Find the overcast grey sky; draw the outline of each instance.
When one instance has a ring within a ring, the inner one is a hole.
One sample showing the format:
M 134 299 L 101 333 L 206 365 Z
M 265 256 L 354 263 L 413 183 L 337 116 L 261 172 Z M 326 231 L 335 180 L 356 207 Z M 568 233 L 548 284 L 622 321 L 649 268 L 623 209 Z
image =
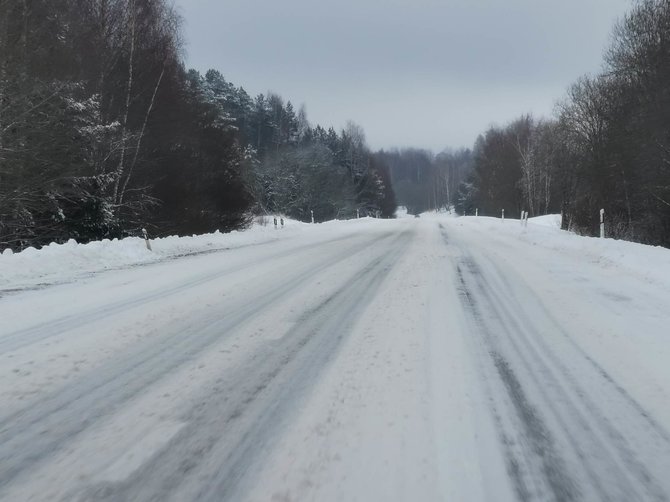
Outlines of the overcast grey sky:
M 503 124 L 523 113 L 532 113 L 538 117 L 551 115 L 556 100 L 562 97 L 568 85 L 582 74 L 598 72 L 614 21 L 627 11 L 631 0 L 181 0 L 174 0 L 185 21 L 187 65 L 202 70 L 217 68 L 231 81 L 254 95 L 273 90 L 298 106 L 305 102 L 311 122 L 341 128 L 350 118 L 364 127 L 371 148 L 415 146 L 439 151 L 446 147 L 471 146 L 477 135 L 492 124 Z

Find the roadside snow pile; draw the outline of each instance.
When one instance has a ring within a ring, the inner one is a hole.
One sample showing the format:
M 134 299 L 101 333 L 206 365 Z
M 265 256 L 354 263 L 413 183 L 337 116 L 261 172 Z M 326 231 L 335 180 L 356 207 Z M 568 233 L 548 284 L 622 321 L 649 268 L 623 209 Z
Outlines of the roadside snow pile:
M 174 236 L 150 240 L 153 252 L 148 250 L 143 239 L 135 237 L 121 239 L 96 241 L 85 244 L 80 244 L 73 240 L 60 244 L 53 243 L 40 249 L 28 248 L 17 254 L 5 249 L 0 255 L 0 290 L 17 289 L 67 281 L 74 277 L 83 276 L 97 272 L 159 261 L 179 256 L 240 247 L 276 240 L 285 239 L 295 235 L 311 225 L 296 221 L 285 219 L 285 228 L 276 230 L 272 222 L 265 226 L 256 224 L 244 231 L 235 231 L 225 234 L 217 232 L 209 234 L 186 237 Z M 310 229 L 316 232 L 323 231 L 324 225 L 315 225 Z
M 538 225 L 531 226 L 529 221 L 529 227 L 520 232 L 521 238 L 529 243 L 569 254 L 599 264 L 604 268 L 615 270 L 624 269 L 646 281 L 653 282 L 670 287 L 670 249 L 609 238 L 605 239 L 582 236 L 569 232 L 560 230 L 560 226 L 554 228 Z
M 573 257 L 577 260 L 594 263 L 615 273 L 620 271 L 630 273 L 645 281 L 657 284 L 670 291 L 670 249 L 620 240 L 581 236 L 570 232 L 561 230 L 559 225 L 552 222 L 552 217 L 561 219 L 559 214 L 530 219 L 527 227 L 522 227 L 519 220 L 507 219 L 503 222 L 499 218 L 483 217 L 465 217 L 459 218 L 467 224 L 484 231 L 490 241 L 499 233 L 517 235 L 520 240 L 531 245 L 556 251 Z
M 560 229 L 561 225 L 561 214 L 550 214 L 536 217 L 528 218 L 528 222 L 537 225 L 546 226 Z
M 408 212 L 407 208 L 404 206 L 398 206 L 396 210 L 396 218 L 403 218 L 412 217 L 412 215 L 409 215 Z

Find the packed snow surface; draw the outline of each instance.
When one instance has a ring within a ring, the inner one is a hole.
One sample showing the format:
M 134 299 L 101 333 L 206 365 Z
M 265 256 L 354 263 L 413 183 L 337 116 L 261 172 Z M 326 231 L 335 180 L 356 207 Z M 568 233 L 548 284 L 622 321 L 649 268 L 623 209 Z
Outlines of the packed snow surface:
M 285 229 L 257 226 L 245 232 L 153 240 L 151 253 L 141 239 L 83 244 L 69 243 L 0 257 L 0 500 L 322 501 L 453 500 L 666 500 L 670 499 L 670 250 L 625 242 L 581 237 L 559 230 L 555 218 L 531 219 L 526 227 L 517 220 L 424 214 L 390 221 L 369 219 L 313 225 L 287 221 Z

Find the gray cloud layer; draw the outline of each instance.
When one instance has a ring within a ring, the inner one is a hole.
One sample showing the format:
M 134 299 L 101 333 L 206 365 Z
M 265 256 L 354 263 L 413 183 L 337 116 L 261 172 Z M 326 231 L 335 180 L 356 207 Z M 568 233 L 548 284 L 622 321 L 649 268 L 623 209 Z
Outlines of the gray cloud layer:
M 470 146 L 478 134 L 492 123 L 503 123 L 529 111 L 538 116 L 549 115 L 568 85 L 582 74 L 598 71 L 613 23 L 629 8 L 630 0 L 413 0 L 281 0 L 175 0 L 186 22 L 187 64 L 201 70 L 217 67 L 227 78 L 253 94 L 272 90 L 297 103 L 306 102 L 311 121 L 340 127 L 350 118 L 363 125 L 372 147 L 415 146 L 440 150 L 447 146 Z

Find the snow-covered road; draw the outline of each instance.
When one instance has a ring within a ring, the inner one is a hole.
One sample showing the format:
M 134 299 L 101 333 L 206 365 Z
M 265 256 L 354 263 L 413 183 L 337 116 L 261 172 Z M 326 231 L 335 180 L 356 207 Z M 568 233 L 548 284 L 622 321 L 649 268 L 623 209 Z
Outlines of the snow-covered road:
M 290 238 L 79 277 L 72 282 L 0 296 L 0 499 L 53 501 L 390 500 L 670 500 L 670 252 L 634 245 L 602 249 L 603 242 L 486 218 L 432 217 L 391 221 L 364 220 L 290 234 Z M 631 262 L 627 249 L 645 263 Z

